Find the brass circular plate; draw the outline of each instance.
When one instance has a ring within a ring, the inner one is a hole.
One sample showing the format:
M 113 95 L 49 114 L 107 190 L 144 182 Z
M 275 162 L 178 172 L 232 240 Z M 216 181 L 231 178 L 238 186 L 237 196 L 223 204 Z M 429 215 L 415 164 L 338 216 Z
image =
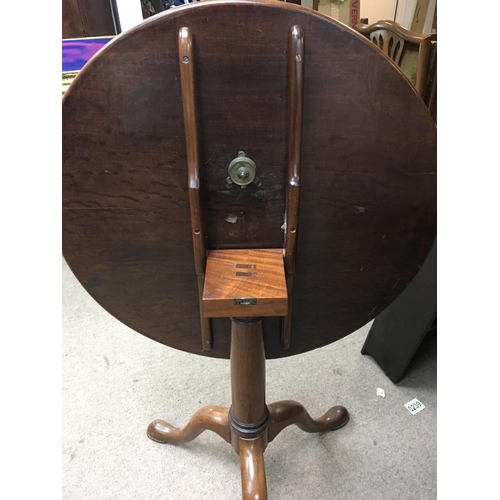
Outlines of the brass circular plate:
M 254 162 L 249 158 L 245 156 L 238 156 L 237 158 L 233 159 L 229 165 L 228 170 L 229 176 L 233 183 L 241 186 L 245 186 L 253 182 L 256 176 L 256 166 Z

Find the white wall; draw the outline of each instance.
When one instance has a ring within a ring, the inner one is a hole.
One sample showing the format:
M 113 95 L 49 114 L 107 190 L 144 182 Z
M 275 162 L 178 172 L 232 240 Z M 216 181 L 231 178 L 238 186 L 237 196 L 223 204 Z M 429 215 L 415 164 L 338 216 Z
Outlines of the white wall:
M 406 28 L 410 30 L 413 19 L 417 2 L 417 0 L 399 0 L 397 10 L 396 17 L 395 21 L 397 22 Z
M 140 0 L 116 0 L 120 23 L 122 32 L 126 31 L 131 28 L 143 21 L 142 13 L 141 4 Z
M 436 8 L 437 0 L 430 0 L 429 5 L 429 7 L 425 21 L 422 32 L 425 34 L 429 34 L 433 32 L 432 27 L 433 20 L 434 16 L 434 12 Z
M 368 18 L 368 22 L 371 24 L 381 20 L 394 20 L 394 15 L 396 0 L 360 0 L 360 18 Z
M 411 29 L 417 3 L 417 0 L 399 0 L 395 22 L 396 21 L 407 29 Z M 432 23 L 437 0 L 430 0 L 427 14 L 423 28 L 423 33 L 427 34 L 432 32 Z
M 370 23 L 386 19 L 394 20 L 394 9 L 396 0 L 360 0 L 360 18 L 369 18 Z M 302 0 L 301 5 L 312 9 L 313 0 Z M 328 0 L 324 0 L 320 3 L 329 3 Z M 323 13 L 327 11 L 322 8 Z M 333 2 L 336 0 L 331 0 L 329 1 Z

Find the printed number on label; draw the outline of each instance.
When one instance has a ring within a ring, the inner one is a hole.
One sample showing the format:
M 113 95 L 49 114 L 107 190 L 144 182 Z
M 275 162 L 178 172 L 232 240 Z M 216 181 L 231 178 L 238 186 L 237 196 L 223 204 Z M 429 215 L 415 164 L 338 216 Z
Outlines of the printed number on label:
M 425 408 L 425 406 L 416 398 L 409 402 L 404 405 L 412 414 L 413 415 L 419 412 Z

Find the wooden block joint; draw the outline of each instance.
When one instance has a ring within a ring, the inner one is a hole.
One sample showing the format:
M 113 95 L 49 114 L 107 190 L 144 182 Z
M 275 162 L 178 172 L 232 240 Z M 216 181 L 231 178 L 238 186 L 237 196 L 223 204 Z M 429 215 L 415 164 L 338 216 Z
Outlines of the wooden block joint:
M 203 307 L 203 313 L 205 317 L 245 317 L 268 316 L 286 316 L 288 308 L 288 296 L 284 270 L 283 249 L 263 249 L 213 250 L 208 252 L 202 301 Z

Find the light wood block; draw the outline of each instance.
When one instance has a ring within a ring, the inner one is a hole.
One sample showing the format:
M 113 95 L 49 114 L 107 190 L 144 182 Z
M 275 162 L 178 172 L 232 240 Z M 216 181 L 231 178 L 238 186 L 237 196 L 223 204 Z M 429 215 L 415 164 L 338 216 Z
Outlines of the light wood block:
M 213 250 L 208 253 L 203 294 L 203 311 L 204 317 L 245 317 L 268 316 L 286 316 L 288 308 L 288 297 L 284 271 L 283 248 L 278 249 L 265 249 Z

